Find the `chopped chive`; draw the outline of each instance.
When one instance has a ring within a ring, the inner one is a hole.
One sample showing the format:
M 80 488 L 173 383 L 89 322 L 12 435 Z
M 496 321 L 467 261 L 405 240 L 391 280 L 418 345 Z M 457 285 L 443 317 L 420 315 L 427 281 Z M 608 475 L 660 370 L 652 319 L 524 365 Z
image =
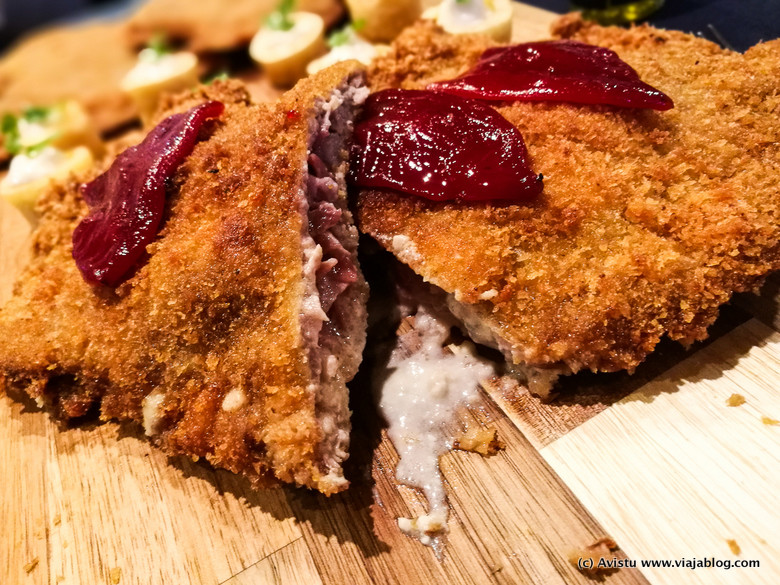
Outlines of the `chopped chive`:
M 6 113 L 3 117 L 0 123 L 0 129 L 2 132 L 4 140 L 4 147 L 6 151 L 13 155 L 17 154 L 21 151 L 20 138 L 18 126 L 18 119 L 14 114 Z
M 171 45 L 167 37 L 164 33 L 157 33 L 151 37 L 146 47 L 151 50 L 158 57 L 171 53 L 173 50 Z
M 290 17 L 295 5 L 295 0 L 282 0 L 275 11 L 268 16 L 264 24 L 270 29 L 274 30 L 287 31 L 293 29 L 294 23 Z
M 21 135 L 19 129 L 19 119 L 21 118 L 30 123 L 37 123 L 46 121 L 51 114 L 52 108 L 39 107 L 30 107 L 23 112 L 21 116 L 17 116 L 9 113 L 5 114 L 0 122 L 0 132 L 3 137 L 3 146 L 8 153 L 12 155 L 24 154 L 28 156 L 35 156 L 53 141 L 57 138 L 58 134 L 54 134 L 38 143 L 31 145 L 23 145 L 21 142 Z
M 229 72 L 226 70 L 222 70 L 217 72 L 212 75 L 207 77 L 203 80 L 203 84 L 210 85 L 219 80 L 226 80 L 230 78 Z
M 26 109 L 23 113 L 22 117 L 28 122 L 33 123 L 37 123 L 46 121 L 50 116 L 52 112 L 52 108 L 41 107 L 39 106 L 35 106 Z
M 354 36 L 356 30 L 354 22 L 330 34 L 327 39 L 327 44 L 332 48 L 348 44 Z M 364 22 L 361 26 L 364 26 Z

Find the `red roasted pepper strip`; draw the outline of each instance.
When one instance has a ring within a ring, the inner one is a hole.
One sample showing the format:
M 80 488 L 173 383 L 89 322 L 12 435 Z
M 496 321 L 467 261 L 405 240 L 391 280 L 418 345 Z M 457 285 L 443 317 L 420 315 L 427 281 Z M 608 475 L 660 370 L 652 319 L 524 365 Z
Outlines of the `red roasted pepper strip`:
M 387 188 L 437 201 L 528 200 L 542 191 L 542 180 L 530 168 L 528 155 L 521 133 L 494 109 L 476 101 L 435 92 L 392 89 L 373 94 L 366 102 L 363 119 L 355 128 L 351 176 L 352 182 L 361 187 Z
M 487 49 L 473 68 L 459 78 L 428 85 L 429 89 L 477 99 L 503 101 L 550 101 L 649 109 L 666 110 L 673 107 L 673 102 L 666 94 L 642 81 L 636 71 L 618 57 L 614 51 L 576 41 L 562 40 L 529 43 Z
M 207 119 L 219 117 L 225 108 L 219 101 L 210 101 L 194 107 L 188 111 L 167 117 L 151 130 L 141 143 L 122 152 L 106 172 L 82 187 L 84 199 L 90 208 L 89 214 L 79 223 L 73 234 L 73 257 L 86 282 L 116 287 L 131 275 L 135 265 L 159 231 L 164 210 L 166 181 L 172 176 L 194 148 L 201 128 Z

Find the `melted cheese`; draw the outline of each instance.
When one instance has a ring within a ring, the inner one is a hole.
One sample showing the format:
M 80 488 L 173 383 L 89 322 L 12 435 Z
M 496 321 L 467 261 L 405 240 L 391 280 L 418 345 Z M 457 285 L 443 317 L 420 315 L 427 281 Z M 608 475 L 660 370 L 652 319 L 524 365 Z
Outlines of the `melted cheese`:
M 429 503 L 429 514 L 415 519 L 399 519 L 399 527 L 425 544 L 437 546 L 438 536 L 447 530 L 448 509 L 444 487 L 438 464 L 439 457 L 451 449 L 453 443 L 452 428 L 457 422 L 458 411 L 476 400 L 478 383 L 494 374 L 492 367 L 475 356 L 470 345 L 463 344 L 452 354 L 445 353 L 442 345 L 448 336 L 450 328 L 422 310 L 415 316 L 415 331 L 421 335 L 422 347 L 410 356 L 401 358 L 397 349 L 389 364 L 393 369 L 382 387 L 379 407 L 388 424 L 388 434 L 401 458 L 396 471 L 396 478 L 405 484 L 422 489 Z

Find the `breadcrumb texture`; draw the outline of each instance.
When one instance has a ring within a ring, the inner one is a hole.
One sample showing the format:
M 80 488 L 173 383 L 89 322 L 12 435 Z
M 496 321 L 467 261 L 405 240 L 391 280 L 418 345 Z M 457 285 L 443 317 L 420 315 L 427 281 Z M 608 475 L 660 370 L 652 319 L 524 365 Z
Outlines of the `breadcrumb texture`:
M 12 112 L 16 113 L 30 106 L 50 106 L 68 99 L 75 99 L 81 103 L 100 130 L 111 130 L 134 119 L 138 115 L 131 98 L 120 89 L 120 80 L 136 63 L 136 54 L 116 39 L 122 35 L 122 25 L 114 23 L 96 23 L 76 27 L 70 26 L 54 27 L 28 36 L 11 48 L 0 61 L 0 113 Z
M 328 493 L 347 487 L 340 468 L 322 464 L 319 451 L 325 432 L 318 421 L 307 351 L 301 336 L 300 313 L 303 298 L 300 193 L 306 179 L 307 142 L 316 96 L 326 95 L 355 70 L 343 64 L 299 85 L 274 106 L 253 105 L 238 82 L 218 82 L 170 101 L 168 114 L 214 98 L 227 104 L 223 117 L 205 126 L 201 140 L 170 182 L 166 222 L 157 239 L 148 246 L 148 260 L 130 279 L 114 290 L 85 283 L 72 258 L 71 233 L 87 211 L 76 181 L 55 187 L 38 203 L 44 214 L 34 237 L 34 259 L 15 286 L 14 296 L 0 311 L 0 383 L 8 390 L 23 390 L 48 407 L 60 419 L 79 417 L 99 406 L 101 419 L 142 421 L 154 431 L 153 440 L 171 454 L 183 454 L 247 476 L 257 487 L 280 481 L 313 487 Z M 357 369 L 365 325 L 344 333 L 345 348 L 351 334 L 362 340 L 355 359 L 346 357 L 340 393 Z M 151 393 L 159 397 L 151 411 L 144 422 L 143 401 Z M 354 283 L 356 303 L 365 303 L 365 282 Z M 232 395 L 229 409 L 221 406 L 227 393 L 238 390 L 245 400 Z
M 610 48 L 639 72 L 642 79 L 673 97 L 675 109 L 659 112 L 564 104 L 502 103 L 495 108 L 523 133 L 536 172 L 544 174 L 544 191 L 537 200 L 525 204 L 498 206 L 431 202 L 386 191 L 365 191 L 359 195 L 359 225 L 392 252 L 394 237 L 405 236 L 417 252 L 401 258 L 428 281 L 444 289 L 510 347 L 513 361 L 537 366 L 608 371 L 633 370 L 665 335 L 686 345 L 704 338 L 720 307 L 734 292 L 756 289 L 769 271 L 780 268 L 780 41 L 763 42 L 740 55 L 688 34 L 642 26 L 626 29 L 590 24 L 568 15 L 553 29 L 556 35 Z M 429 82 L 458 75 L 472 65 L 490 41 L 480 37 L 451 37 L 424 23 L 402 33 L 390 54 L 376 61 L 368 75 L 373 90 L 390 87 L 423 88 Z

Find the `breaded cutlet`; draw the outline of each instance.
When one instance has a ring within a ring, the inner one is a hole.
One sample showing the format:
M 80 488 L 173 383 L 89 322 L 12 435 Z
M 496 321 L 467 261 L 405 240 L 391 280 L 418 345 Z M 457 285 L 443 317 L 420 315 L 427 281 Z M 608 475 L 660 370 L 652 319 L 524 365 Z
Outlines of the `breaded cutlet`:
M 136 108 L 130 97 L 120 89 L 120 82 L 124 76 L 136 63 L 136 53 L 117 40 L 122 35 L 123 25 L 118 23 L 92 23 L 84 25 L 55 27 L 35 33 L 23 39 L 4 54 L 0 61 L 0 113 L 17 113 L 31 106 L 51 106 L 69 99 L 76 99 L 89 114 L 99 130 L 109 131 L 135 119 L 137 115 Z
M 535 201 L 509 205 L 437 203 L 389 191 L 365 190 L 359 193 L 358 225 L 426 280 L 445 291 L 449 307 L 475 340 L 498 348 L 528 378 L 532 391 L 545 396 L 556 376 L 585 369 L 596 371 L 634 370 L 665 334 L 685 345 L 705 338 L 722 305 L 736 292 L 756 289 L 768 273 L 780 267 L 780 40 L 760 44 L 739 55 L 694 36 L 644 25 L 627 29 L 597 26 L 568 15 L 554 29 L 556 35 L 614 49 L 647 82 L 674 99 L 675 108 L 663 112 L 559 103 L 493 103 L 494 107 L 522 132 L 536 173 L 544 174 L 544 190 Z M 454 78 L 472 66 L 490 42 L 482 37 L 450 37 L 430 24 L 420 24 L 400 35 L 390 54 L 377 60 L 368 72 L 372 91 L 393 87 L 424 88 L 429 82 Z
M 279 6 L 279 0 L 231 0 L 227 3 L 223 0 L 146 0 L 128 20 L 125 29 L 126 40 L 133 47 L 138 48 L 149 42 L 156 35 L 162 34 L 172 41 L 183 44 L 187 49 L 197 53 L 233 50 L 249 44 L 252 37 L 262 25 L 265 18 Z M 327 26 L 335 24 L 344 14 L 343 4 L 338 0 L 299 0 L 295 5 L 295 10 L 311 12 L 321 15 Z
M 24 391 L 64 421 L 99 409 L 100 418 L 142 422 L 146 433 L 168 453 L 208 459 L 213 465 L 244 475 L 259 487 L 280 480 L 332 493 L 347 487 L 340 464 L 347 456 L 350 426 L 346 382 L 354 376 L 360 361 L 365 334 L 367 288 L 357 265 L 357 232 L 345 203 L 346 148 L 355 109 L 368 93 L 361 85 L 362 72 L 352 64 L 342 64 L 300 83 L 275 105 L 254 105 L 239 82 L 218 82 L 167 102 L 167 114 L 184 110 L 210 99 L 225 103 L 225 113 L 201 132 L 201 139 L 169 183 L 164 226 L 147 250 L 148 258 L 129 279 L 114 289 L 85 283 L 72 257 L 72 232 L 87 211 L 77 180 L 53 188 L 38 203 L 44 214 L 34 235 L 34 258 L 15 286 L 14 296 L 0 310 L 0 384 L 8 391 Z

